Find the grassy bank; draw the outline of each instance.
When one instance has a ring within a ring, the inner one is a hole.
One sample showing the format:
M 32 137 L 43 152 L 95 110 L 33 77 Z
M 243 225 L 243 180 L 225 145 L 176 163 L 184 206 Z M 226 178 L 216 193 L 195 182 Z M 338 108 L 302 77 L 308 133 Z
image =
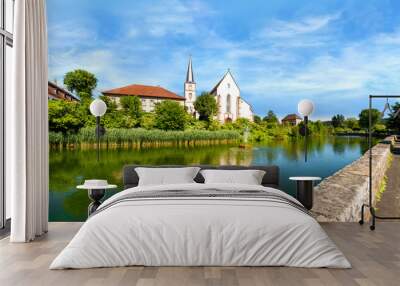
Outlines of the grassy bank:
M 240 135 L 237 131 L 227 130 L 212 131 L 202 130 L 173 131 L 151 130 L 147 130 L 139 128 L 133 129 L 117 129 L 107 129 L 106 133 L 101 139 L 101 144 L 102 148 L 116 148 L 123 147 L 136 148 L 166 146 L 202 146 L 237 143 L 240 139 Z M 76 134 L 66 134 L 51 132 L 49 134 L 49 143 L 52 148 L 90 148 L 95 147 L 96 143 L 95 128 L 83 128 Z

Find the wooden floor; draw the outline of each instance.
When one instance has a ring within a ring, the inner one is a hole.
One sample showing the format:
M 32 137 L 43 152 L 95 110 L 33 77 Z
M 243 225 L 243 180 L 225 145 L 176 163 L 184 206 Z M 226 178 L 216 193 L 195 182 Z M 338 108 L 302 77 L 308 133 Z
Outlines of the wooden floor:
M 49 264 L 68 242 L 81 225 L 80 223 L 51 223 L 49 234 L 29 244 L 10 244 L 7 238 L 0 241 L 0 285 L 5 286 L 27 285 L 31 286 L 38 285 L 68 286 L 83 285 L 165 285 L 169 286 L 190 285 L 253 285 L 257 286 L 266 285 L 380 285 L 388 286 L 393 285 L 400 285 L 400 222 L 382 222 L 377 225 L 377 231 L 371 232 L 367 225 L 361 226 L 354 223 L 337 223 L 323 224 L 324 228 L 351 262 L 354 268 L 348 270 L 334 269 L 310 269 L 279 267 L 135 267 L 92 269 L 86 270 L 48 270 Z

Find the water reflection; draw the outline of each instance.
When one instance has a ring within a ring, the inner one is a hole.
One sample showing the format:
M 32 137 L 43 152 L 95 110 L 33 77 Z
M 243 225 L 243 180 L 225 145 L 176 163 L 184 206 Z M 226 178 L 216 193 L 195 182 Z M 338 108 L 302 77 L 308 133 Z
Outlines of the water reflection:
M 337 137 L 310 137 L 307 145 L 308 163 L 304 163 L 304 140 L 273 141 L 244 149 L 232 146 L 197 147 L 187 148 L 168 148 L 133 150 L 102 150 L 100 155 L 101 161 L 97 164 L 96 157 L 96 150 L 72 150 L 66 151 L 52 150 L 50 156 L 50 209 L 49 220 L 54 221 L 81 221 L 86 219 L 86 210 L 89 200 L 85 191 L 74 189 L 79 184 L 85 179 L 94 178 L 104 178 L 113 184 L 122 185 L 122 167 L 126 164 L 158 165 L 169 164 L 189 165 L 195 164 L 230 165 L 277 165 L 281 167 L 280 182 L 281 189 L 293 194 L 296 187 L 288 180 L 288 176 L 303 175 L 310 175 L 324 177 L 329 176 L 347 164 L 358 158 L 367 148 L 367 142 L 365 138 Z M 109 196 L 116 192 L 109 192 Z

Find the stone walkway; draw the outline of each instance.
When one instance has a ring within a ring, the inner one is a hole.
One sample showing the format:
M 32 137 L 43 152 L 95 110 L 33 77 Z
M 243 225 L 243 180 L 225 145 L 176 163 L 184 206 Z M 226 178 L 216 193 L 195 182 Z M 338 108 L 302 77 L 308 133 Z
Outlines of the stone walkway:
M 391 165 L 389 169 L 387 170 L 386 175 L 388 179 L 386 189 L 382 196 L 381 201 L 377 205 L 378 210 L 377 213 L 378 216 L 387 216 L 394 217 L 392 216 L 400 217 L 400 154 L 393 154 L 393 160 Z

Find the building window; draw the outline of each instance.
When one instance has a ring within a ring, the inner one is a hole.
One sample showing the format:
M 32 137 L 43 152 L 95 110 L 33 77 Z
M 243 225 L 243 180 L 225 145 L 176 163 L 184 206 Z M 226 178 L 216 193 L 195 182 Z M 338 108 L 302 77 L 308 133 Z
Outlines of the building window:
M 6 219 L 10 217 L 10 194 L 6 193 L 4 185 L 5 172 L 4 163 L 4 155 L 6 151 L 4 150 L 5 126 L 3 118 L 5 118 L 5 99 L 10 97 L 11 89 L 11 72 L 13 63 L 12 61 L 13 33 L 14 0 L 0 0 L 0 60 L 1 64 L 0 73 L 0 148 L 0 228 L 4 228 Z
M 229 93 L 227 96 L 226 102 L 227 100 L 226 105 L 226 109 L 227 113 L 231 113 L 231 96 Z
M 228 83 L 227 86 L 229 89 L 231 87 L 230 83 Z
M 191 101 L 192 97 L 192 93 L 187 94 L 189 95 L 189 98 Z

